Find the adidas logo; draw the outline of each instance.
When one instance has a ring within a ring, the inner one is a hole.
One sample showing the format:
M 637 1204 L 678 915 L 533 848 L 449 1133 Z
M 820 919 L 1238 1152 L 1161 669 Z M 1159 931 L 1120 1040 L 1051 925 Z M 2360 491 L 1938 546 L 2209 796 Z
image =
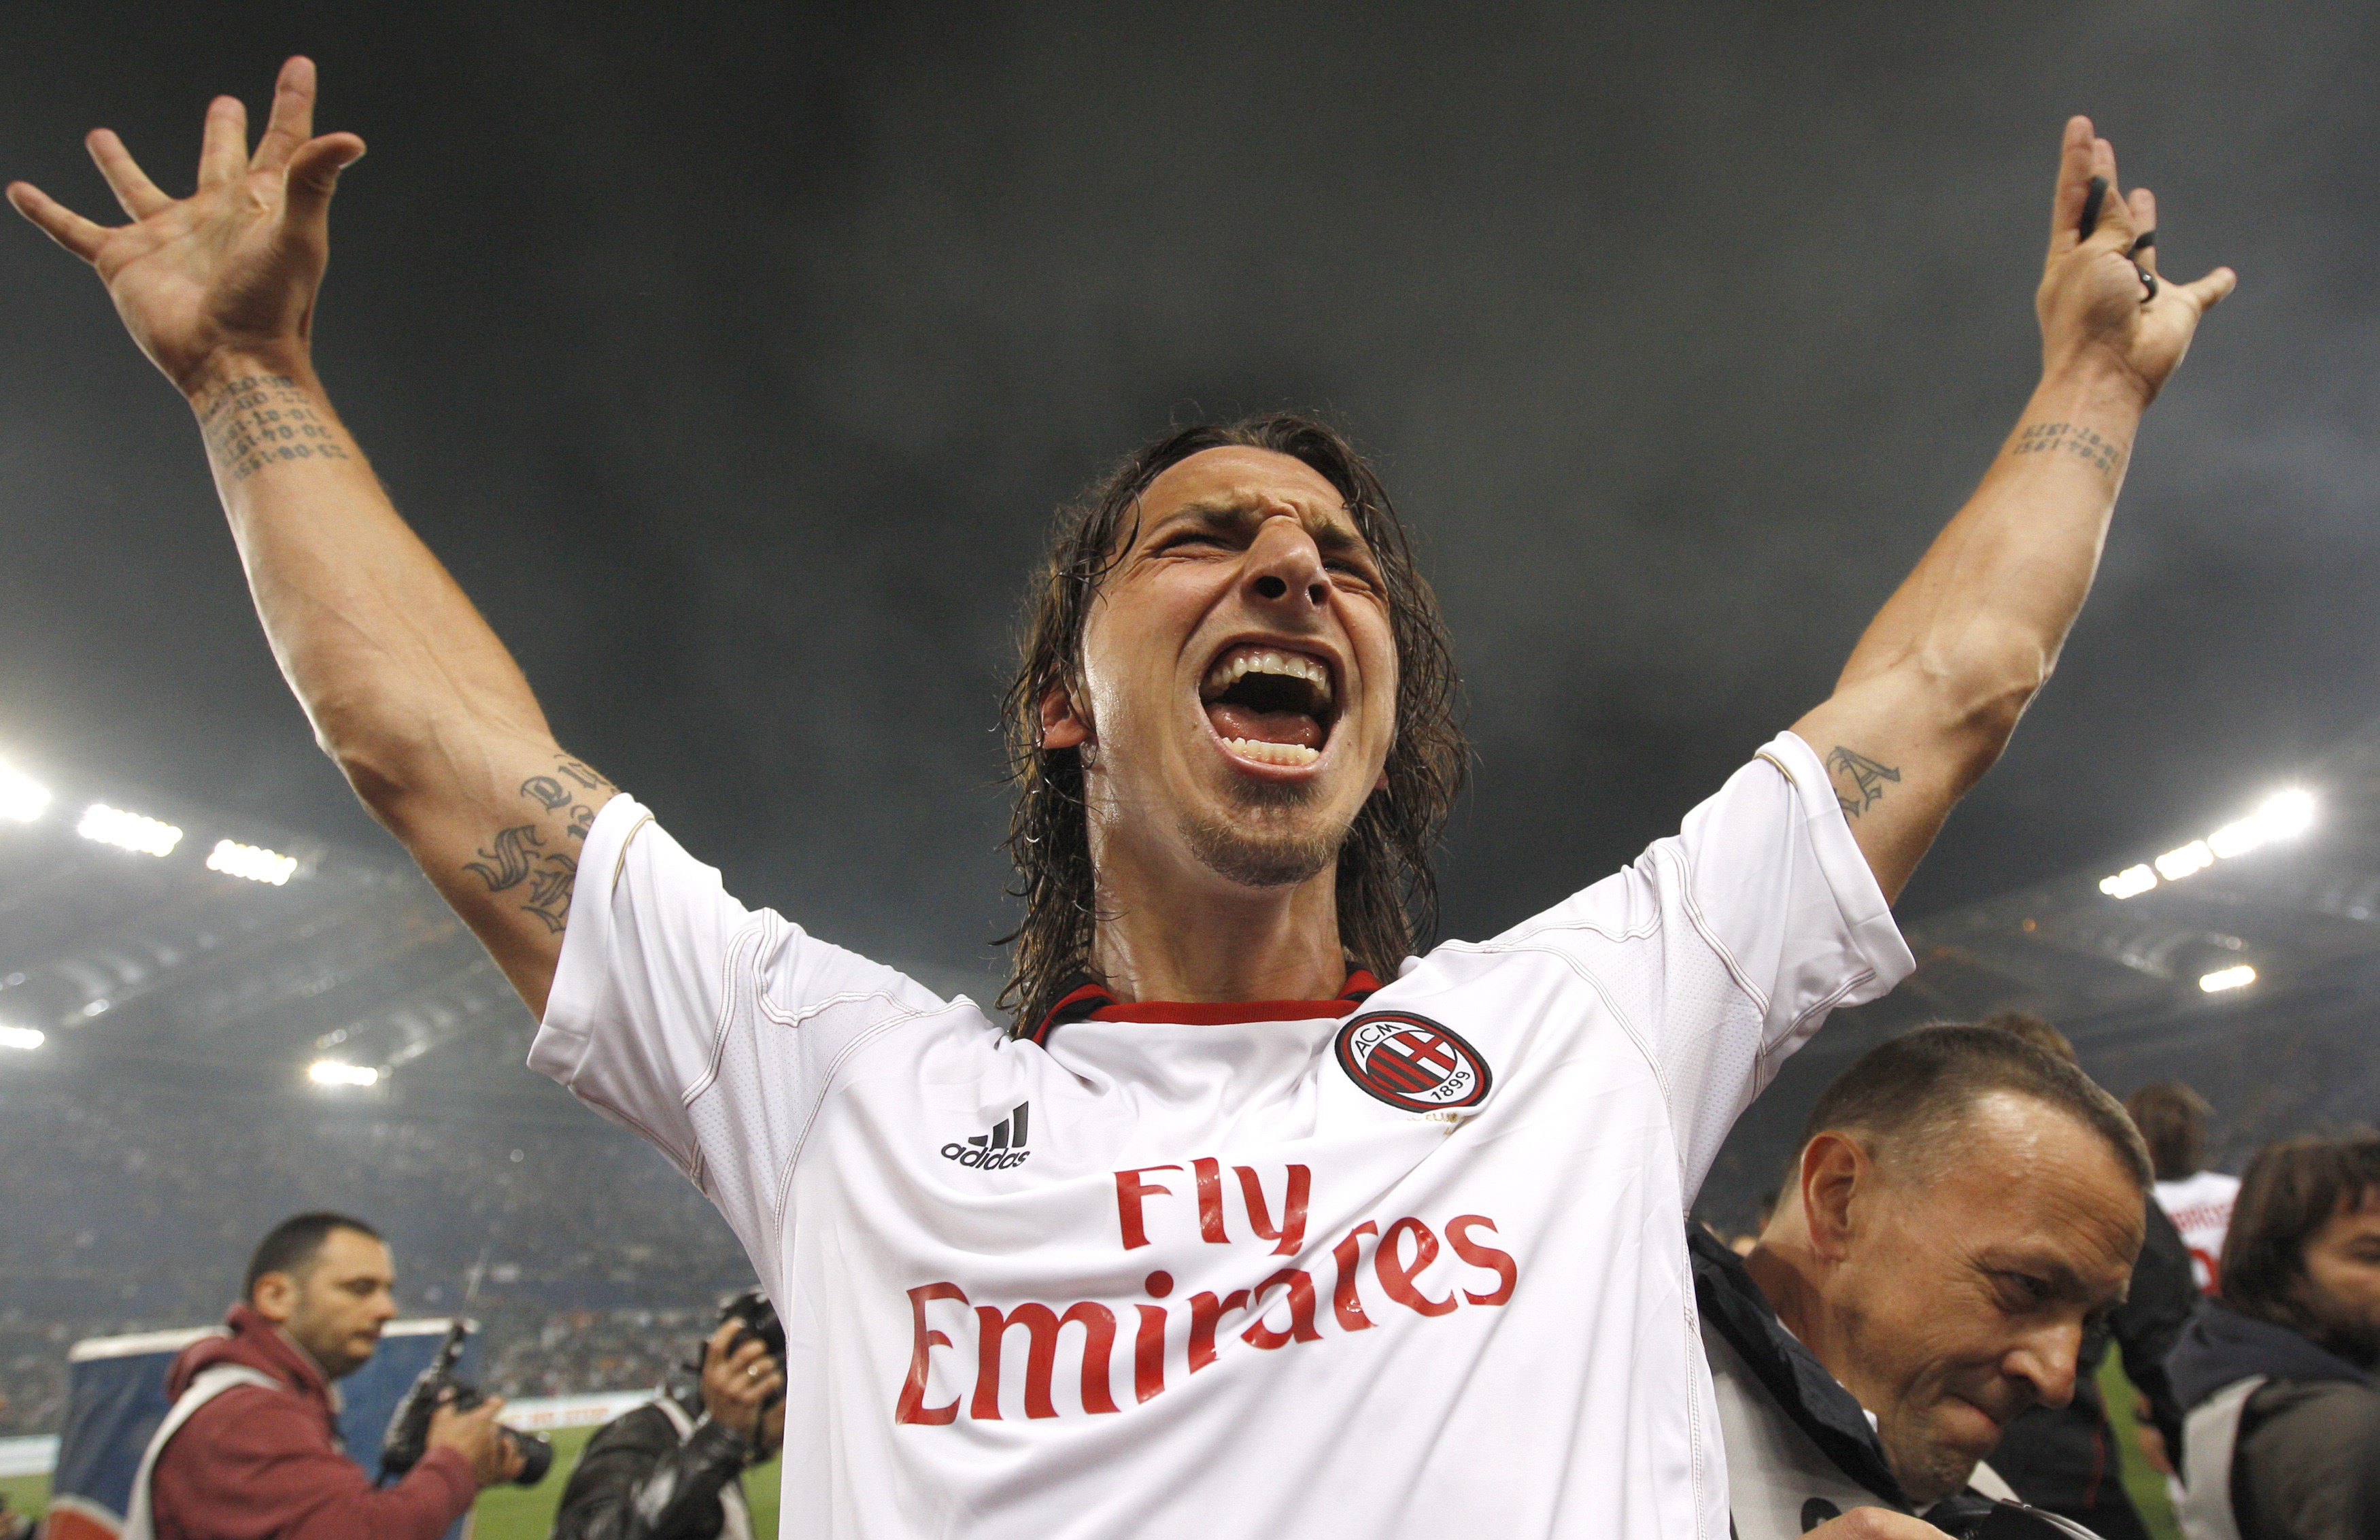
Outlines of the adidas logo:
M 1023 1165 L 1031 1154 L 1026 1147 L 1030 1102 L 1018 1104 L 1010 1115 L 993 1125 L 989 1134 L 969 1136 L 965 1143 L 953 1142 L 942 1146 L 941 1153 L 943 1158 L 971 1169 L 1003 1170 Z

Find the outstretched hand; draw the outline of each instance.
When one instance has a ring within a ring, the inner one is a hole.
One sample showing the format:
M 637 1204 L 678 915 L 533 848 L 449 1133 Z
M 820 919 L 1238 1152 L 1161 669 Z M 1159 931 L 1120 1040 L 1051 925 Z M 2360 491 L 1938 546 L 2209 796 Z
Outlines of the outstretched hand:
M 234 96 L 216 97 L 207 111 L 196 192 L 185 199 L 171 199 L 144 174 L 113 130 L 95 129 L 85 142 L 131 224 L 106 227 L 75 213 L 27 182 L 9 184 L 8 201 L 54 239 L 95 268 L 132 335 L 147 356 L 188 394 L 202 387 L 211 363 L 225 357 L 302 355 L 309 340 L 315 296 L 327 261 L 327 210 L 338 174 L 365 152 L 364 141 L 353 133 L 311 134 L 317 77 L 310 60 L 293 56 L 280 72 L 268 127 L 250 153 L 245 106 Z
M 2052 374 L 2095 363 L 2111 367 L 2135 385 L 2143 406 L 2153 399 L 2186 352 L 2201 317 L 2236 287 L 2236 274 L 2221 267 L 2192 283 L 2180 285 L 2156 279 L 2156 200 L 2146 188 L 2119 191 L 2113 149 L 2086 117 L 2075 116 L 2066 126 L 2053 212 L 2053 227 L 2036 306 L 2044 335 L 2046 371 Z M 2095 177 L 2101 196 L 2092 196 Z

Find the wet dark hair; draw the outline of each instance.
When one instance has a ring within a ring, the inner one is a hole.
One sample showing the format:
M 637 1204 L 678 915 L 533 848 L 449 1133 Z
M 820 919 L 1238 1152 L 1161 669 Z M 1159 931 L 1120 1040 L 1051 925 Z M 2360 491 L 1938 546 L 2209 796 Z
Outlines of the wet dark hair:
M 2336 1216 L 2358 1207 L 2380 1190 L 2380 1134 L 2366 1131 L 2343 1137 L 2302 1136 L 2268 1145 L 2254 1157 L 2244 1173 L 2227 1231 L 2218 1276 L 2222 1301 L 2239 1312 L 2324 1341 L 2329 1334 L 2316 1302 L 2307 1299 L 2304 1252 L 2311 1239 Z
M 2144 1085 L 2126 1100 L 2126 1107 L 2148 1146 L 2158 1181 L 2177 1181 L 2192 1175 L 2205 1168 L 2206 1122 L 2212 1110 L 2208 1102 L 2190 1086 L 2176 1080 Z
M 2072 1063 L 1998 1025 L 1933 1025 L 1888 1040 L 1862 1056 L 1820 1095 L 1805 1124 L 1803 1145 L 1823 1131 L 1862 1132 L 1895 1149 L 1912 1148 L 1922 1158 L 1955 1158 L 1959 1126 L 1981 1097 L 2001 1092 L 2030 1097 L 2066 1112 L 2097 1134 L 2143 1190 L 2153 1182 L 2152 1168 L 2140 1134 L 2119 1103 Z
M 1457 680 L 1449 639 L 1434 594 L 1416 566 L 1406 534 L 1377 474 L 1342 434 L 1324 422 L 1291 413 L 1179 429 L 1129 455 L 1059 518 L 1050 552 L 1029 591 L 1019 667 L 1003 700 L 1004 733 L 1015 800 L 1005 846 L 1017 870 L 1026 917 L 1005 942 L 1015 948 L 1000 1004 L 1014 1012 L 1017 1031 L 1030 1030 L 1087 967 L 1096 924 L 1095 890 L 1079 752 L 1043 746 L 1039 703 L 1054 684 L 1080 694 L 1083 639 L 1099 588 L 1136 534 L 1141 495 L 1165 469 L 1209 448 L 1249 447 L 1287 455 L 1312 468 L 1338 490 L 1379 572 L 1399 664 L 1396 734 L 1386 765 L 1387 785 L 1365 803 L 1338 855 L 1337 904 L 1342 943 L 1353 963 L 1385 979 L 1436 926 L 1437 891 L 1431 862 L 1437 839 L 1463 783 L 1470 754 L 1456 718 Z
M 326 1210 L 298 1214 L 278 1223 L 259 1243 L 249 1263 L 241 1298 L 252 1304 L 256 1283 L 268 1273 L 285 1273 L 303 1281 L 331 1232 L 349 1230 L 374 1240 L 383 1239 L 379 1232 L 361 1220 Z

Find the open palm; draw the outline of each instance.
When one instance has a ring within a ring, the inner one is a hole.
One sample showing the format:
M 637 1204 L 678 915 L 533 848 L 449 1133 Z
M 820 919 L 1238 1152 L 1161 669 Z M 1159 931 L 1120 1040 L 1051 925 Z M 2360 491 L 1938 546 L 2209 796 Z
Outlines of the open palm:
M 187 393 L 199 387 L 211 362 L 221 358 L 302 351 L 310 335 L 313 303 L 327 259 L 327 208 L 339 171 L 364 153 L 363 140 L 350 133 L 311 136 L 316 73 L 310 60 L 294 56 L 280 71 L 269 124 L 251 154 L 247 143 L 247 111 L 236 97 L 217 97 L 207 111 L 196 192 L 177 200 L 157 188 L 110 129 L 95 129 L 86 140 L 94 160 L 132 223 L 109 228 L 79 215 L 26 182 L 8 185 L 9 202 L 60 244 L 95 267 L 129 331 L 151 360 Z

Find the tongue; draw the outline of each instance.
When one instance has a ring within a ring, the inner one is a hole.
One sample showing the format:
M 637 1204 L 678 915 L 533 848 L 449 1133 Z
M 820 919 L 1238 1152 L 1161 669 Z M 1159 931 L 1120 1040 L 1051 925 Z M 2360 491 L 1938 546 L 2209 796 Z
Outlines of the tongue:
M 1319 750 L 1324 740 L 1322 724 L 1307 713 L 1291 710 L 1261 710 L 1235 702 L 1213 702 L 1205 707 L 1211 722 L 1220 736 L 1304 746 Z

